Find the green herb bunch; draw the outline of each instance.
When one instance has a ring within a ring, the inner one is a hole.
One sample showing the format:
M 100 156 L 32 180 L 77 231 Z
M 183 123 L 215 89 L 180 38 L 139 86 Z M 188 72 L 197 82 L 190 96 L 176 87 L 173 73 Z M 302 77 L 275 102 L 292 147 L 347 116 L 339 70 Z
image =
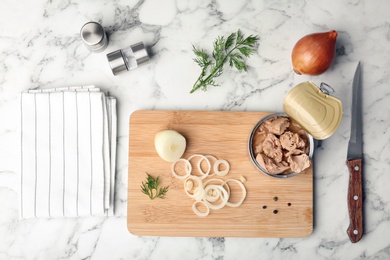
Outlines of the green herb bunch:
M 192 93 L 199 89 L 206 91 L 208 86 L 219 86 L 219 84 L 214 81 L 215 78 L 220 76 L 223 72 L 223 67 L 226 62 L 229 61 L 230 68 L 234 66 L 238 71 L 247 71 L 247 68 L 244 62 L 244 56 L 248 57 L 256 51 L 255 49 L 260 37 L 251 35 L 246 39 L 239 29 L 236 33 L 230 34 L 226 39 L 222 36 L 217 38 L 214 43 L 214 48 L 211 59 L 204 49 L 198 49 L 193 45 L 193 51 L 196 56 L 194 60 L 200 67 L 202 70 L 190 93 Z
M 163 187 L 158 187 L 160 183 L 159 177 L 153 178 L 155 177 L 153 177 L 147 173 L 147 178 L 145 182 L 142 182 L 141 189 L 142 193 L 143 193 L 149 196 L 150 199 L 152 200 L 156 198 L 164 198 L 164 197 L 167 192 L 169 188 L 169 186 Z

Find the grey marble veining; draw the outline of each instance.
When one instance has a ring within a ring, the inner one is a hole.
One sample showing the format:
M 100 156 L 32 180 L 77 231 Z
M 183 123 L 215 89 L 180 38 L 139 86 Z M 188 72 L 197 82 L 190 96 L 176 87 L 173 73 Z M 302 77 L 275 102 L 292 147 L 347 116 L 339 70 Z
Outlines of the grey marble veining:
M 162 0 L 68 1 L 58 0 L 16 1 L 4 0 L 0 9 L 0 201 L 2 210 L 0 216 L 0 259 L 388 259 L 390 255 L 390 174 L 390 87 L 390 21 L 388 1 L 351 0 L 347 1 L 294 1 Z M 221 110 L 244 111 L 282 111 L 283 96 L 295 85 L 307 79 L 317 83 L 326 82 L 335 89 L 334 95 L 343 102 L 343 119 L 338 130 L 315 151 L 314 195 L 314 231 L 310 236 L 303 238 L 253 238 L 136 237 L 129 233 L 126 228 L 127 198 L 128 125 L 130 113 L 139 109 Z M 19 124 L 17 94 L 22 90 L 92 84 L 108 91 L 118 99 L 118 134 L 116 194 L 116 216 L 109 218 L 47 219 L 18 220 L 19 158 L 17 129 Z M 364 215 L 365 233 L 361 241 L 356 244 L 350 243 L 346 231 L 348 225 L 347 196 L 348 174 L 345 162 L 349 133 L 351 98 L 351 85 L 354 71 L 360 59 L 362 66 L 363 99 L 364 179 Z M 193 60 L 192 44 L 211 52 L 213 40 L 220 35 L 226 36 L 239 29 L 246 35 L 255 34 L 261 36 L 257 52 L 247 61 L 248 73 L 239 73 L 227 67 L 224 74 L 217 80 L 222 86 L 188 94 L 200 72 Z M 297 40 L 306 34 L 333 29 L 339 31 L 335 64 L 324 74 L 314 77 L 295 75 L 291 66 L 291 50 Z M 105 56 L 109 52 L 126 47 L 142 40 L 150 49 L 152 60 L 148 65 L 116 77 L 112 75 Z M 79 30 L 84 23 L 91 20 L 100 22 L 105 28 L 109 37 L 109 46 L 104 52 L 97 54 L 88 52 L 79 38 Z

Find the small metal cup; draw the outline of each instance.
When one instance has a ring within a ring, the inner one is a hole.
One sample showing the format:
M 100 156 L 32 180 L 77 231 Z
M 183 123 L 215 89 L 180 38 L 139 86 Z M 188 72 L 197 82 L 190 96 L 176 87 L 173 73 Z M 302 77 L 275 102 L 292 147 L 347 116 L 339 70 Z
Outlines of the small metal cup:
M 89 22 L 85 24 L 81 28 L 80 32 L 80 36 L 83 42 L 87 49 L 91 51 L 96 53 L 101 52 L 108 46 L 108 40 L 105 32 L 104 29 L 99 23 L 95 22 Z

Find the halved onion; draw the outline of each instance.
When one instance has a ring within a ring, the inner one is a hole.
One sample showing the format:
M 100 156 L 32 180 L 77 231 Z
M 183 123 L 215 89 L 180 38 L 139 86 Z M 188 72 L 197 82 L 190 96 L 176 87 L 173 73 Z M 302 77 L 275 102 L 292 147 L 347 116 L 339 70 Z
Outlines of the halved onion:
M 181 134 L 174 130 L 164 130 L 156 133 L 154 141 L 155 148 L 159 156 L 164 160 L 169 162 L 173 162 L 179 159 L 183 154 L 186 148 L 186 140 Z

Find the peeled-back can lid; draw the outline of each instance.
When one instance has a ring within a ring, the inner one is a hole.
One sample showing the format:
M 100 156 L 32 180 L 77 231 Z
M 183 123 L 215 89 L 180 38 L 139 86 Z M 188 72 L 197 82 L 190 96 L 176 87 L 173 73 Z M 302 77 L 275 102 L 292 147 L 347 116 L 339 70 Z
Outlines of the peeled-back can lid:
M 294 119 L 302 127 L 316 139 L 321 140 L 325 139 L 332 135 L 337 129 L 341 121 L 342 115 L 342 105 L 341 101 L 334 97 L 330 96 L 313 83 L 308 81 L 299 84 L 289 91 L 284 100 L 283 105 L 284 112 Z

